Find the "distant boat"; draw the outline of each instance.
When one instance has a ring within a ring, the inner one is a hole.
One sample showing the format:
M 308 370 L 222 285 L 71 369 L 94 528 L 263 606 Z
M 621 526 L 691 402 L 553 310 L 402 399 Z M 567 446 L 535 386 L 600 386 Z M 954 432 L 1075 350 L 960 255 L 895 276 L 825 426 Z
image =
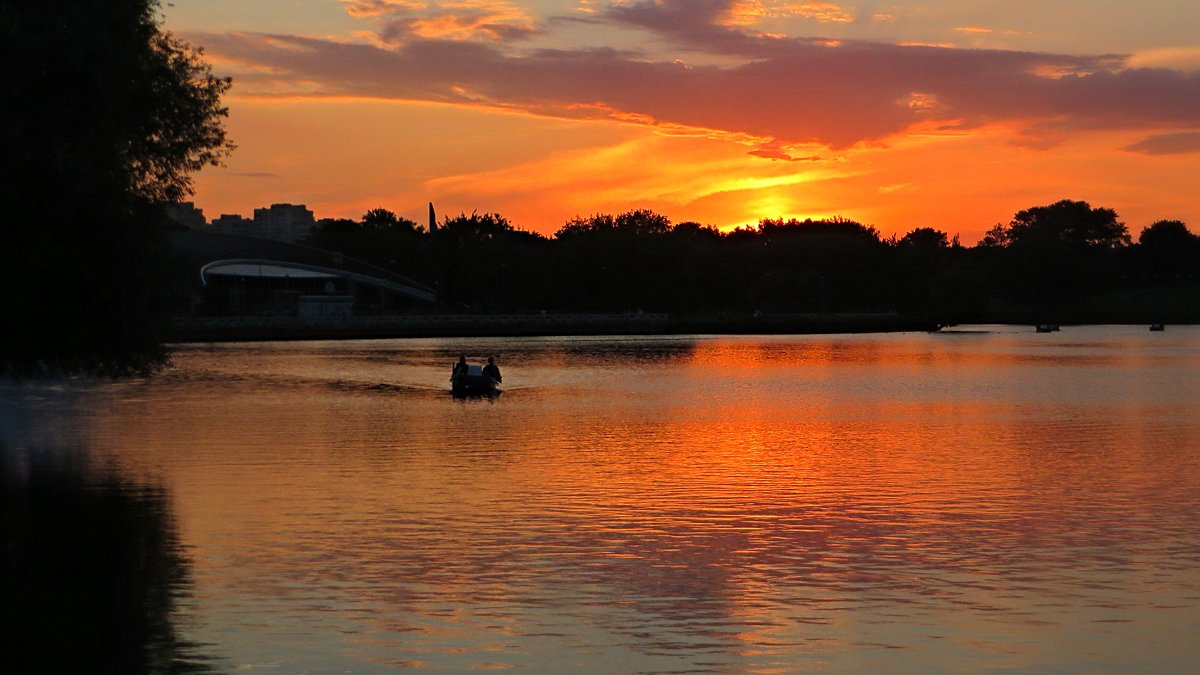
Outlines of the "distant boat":
M 1037 333 L 1043 333 L 1056 332 L 1060 330 L 1060 326 L 1057 324 L 1037 324 L 1035 328 Z
M 495 396 L 501 393 L 500 383 L 495 379 L 482 373 L 482 366 L 476 365 L 468 365 L 466 373 L 456 373 L 451 377 L 452 393 L 455 397 Z
M 1155 332 L 1161 332 L 1165 330 L 1165 325 L 1161 323 L 1155 323 L 1150 325 L 1149 330 Z

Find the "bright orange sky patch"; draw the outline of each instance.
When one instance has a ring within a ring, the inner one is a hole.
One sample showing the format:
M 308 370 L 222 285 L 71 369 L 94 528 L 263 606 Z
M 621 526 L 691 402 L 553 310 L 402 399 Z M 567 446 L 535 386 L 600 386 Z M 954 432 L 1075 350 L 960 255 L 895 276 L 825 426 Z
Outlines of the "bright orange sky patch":
M 443 214 L 496 210 L 523 228 L 551 234 L 572 216 L 651 207 L 677 222 L 688 220 L 730 228 L 767 218 L 844 216 L 877 226 L 886 236 L 932 225 L 972 243 L 990 227 L 1026 207 L 1071 197 L 1116 209 L 1134 233 L 1158 217 L 1200 222 L 1200 202 L 1187 178 L 1200 171 L 1200 72 L 1193 69 L 1198 44 L 1179 44 L 1176 22 L 1200 11 L 1191 4 L 1159 0 L 1159 9 L 1175 19 L 1159 29 L 1116 5 L 1097 4 L 1083 25 L 1066 29 L 1052 9 L 1037 9 L 1019 20 L 974 7 L 931 1 L 924 15 L 894 7 L 882 13 L 846 3 L 725 0 L 698 6 L 679 0 L 577 3 L 468 0 L 449 2 L 355 1 L 337 8 L 293 0 L 286 20 L 217 0 L 204 15 L 183 0 L 170 13 L 190 40 L 205 47 L 212 63 L 235 78 L 228 131 L 239 147 L 226 167 L 199 174 L 196 201 L 209 217 L 284 201 L 305 203 L 321 217 L 357 217 L 370 208 L 385 207 L 423 223 L 428 200 Z M 969 37 L 988 49 L 905 47 L 901 43 L 954 43 Z M 1118 43 L 1108 44 L 1092 29 L 1104 22 L 1123 28 Z M 1056 54 L 1057 47 L 1075 44 L 1085 51 Z M 1055 43 L 1036 43 L 1053 26 Z

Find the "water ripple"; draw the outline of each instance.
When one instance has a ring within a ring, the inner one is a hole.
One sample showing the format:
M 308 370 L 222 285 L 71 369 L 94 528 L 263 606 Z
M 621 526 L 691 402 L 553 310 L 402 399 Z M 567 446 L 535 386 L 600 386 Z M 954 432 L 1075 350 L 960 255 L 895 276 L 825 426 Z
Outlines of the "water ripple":
M 508 668 L 621 672 L 794 672 L 798 670 L 1180 670 L 1200 658 L 1191 636 L 1200 620 L 1200 456 L 1200 331 L 1180 329 L 1161 339 L 1121 329 L 1088 329 L 1068 340 L 1000 331 L 974 335 L 361 341 L 188 348 L 175 355 L 176 369 L 156 380 L 92 387 L 78 394 L 17 391 L 25 438 L 66 435 L 87 440 L 96 459 L 170 485 L 182 536 L 194 555 L 195 641 L 217 646 L 234 666 L 302 670 L 419 668 L 443 671 Z M 449 364 L 460 354 L 500 354 L 508 391 L 498 399 L 454 401 L 446 389 Z

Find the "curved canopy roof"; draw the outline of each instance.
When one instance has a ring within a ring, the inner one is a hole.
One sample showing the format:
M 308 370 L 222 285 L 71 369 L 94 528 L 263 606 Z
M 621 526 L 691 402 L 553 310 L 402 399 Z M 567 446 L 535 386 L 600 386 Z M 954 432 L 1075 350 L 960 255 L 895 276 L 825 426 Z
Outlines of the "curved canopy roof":
M 339 275 L 314 269 L 307 269 L 299 267 L 293 263 L 281 264 L 276 262 L 256 261 L 217 261 L 206 266 L 201 270 L 205 278 L 201 281 L 206 281 L 207 277 L 220 276 L 263 277 L 278 278 L 335 278 Z
M 429 289 L 413 284 L 408 284 L 343 269 L 338 269 L 303 263 L 260 259 L 227 259 L 210 262 L 200 269 L 201 284 L 207 285 L 210 277 L 219 276 L 228 276 L 270 278 L 321 279 L 347 278 L 357 283 L 378 287 L 414 299 L 431 303 L 436 302 L 436 295 Z

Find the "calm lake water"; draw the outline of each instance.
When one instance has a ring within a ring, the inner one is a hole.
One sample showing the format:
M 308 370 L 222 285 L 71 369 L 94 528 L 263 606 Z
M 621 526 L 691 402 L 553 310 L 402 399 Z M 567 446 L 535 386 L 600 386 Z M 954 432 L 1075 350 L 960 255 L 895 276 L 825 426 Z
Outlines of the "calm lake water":
M 786 672 L 809 671 L 1188 672 L 1200 664 L 1200 328 L 1071 327 L 1046 335 L 1025 327 L 983 326 L 932 334 L 735 337 L 669 337 L 395 340 L 181 346 L 169 371 L 148 381 L 5 384 L 0 418 L 10 557 L 34 559 L 44 531 L 80 532 L 89 550 L 65 536 L 48 559 L 70 559 L 59 572 L 30 565 L 32 597 L 60 596 L 37 621 L 87 642 L 71 599 L 116 588 L 151 619 L 126 658 L 151 650 L 153 663 L 286 673 L 519 668 L 544 672 Z M 494 352 L 505 375 L 505 393 L 495 400 L 454 400 L 448 392 L 449 367 L 461 352 L 475 363 Z

